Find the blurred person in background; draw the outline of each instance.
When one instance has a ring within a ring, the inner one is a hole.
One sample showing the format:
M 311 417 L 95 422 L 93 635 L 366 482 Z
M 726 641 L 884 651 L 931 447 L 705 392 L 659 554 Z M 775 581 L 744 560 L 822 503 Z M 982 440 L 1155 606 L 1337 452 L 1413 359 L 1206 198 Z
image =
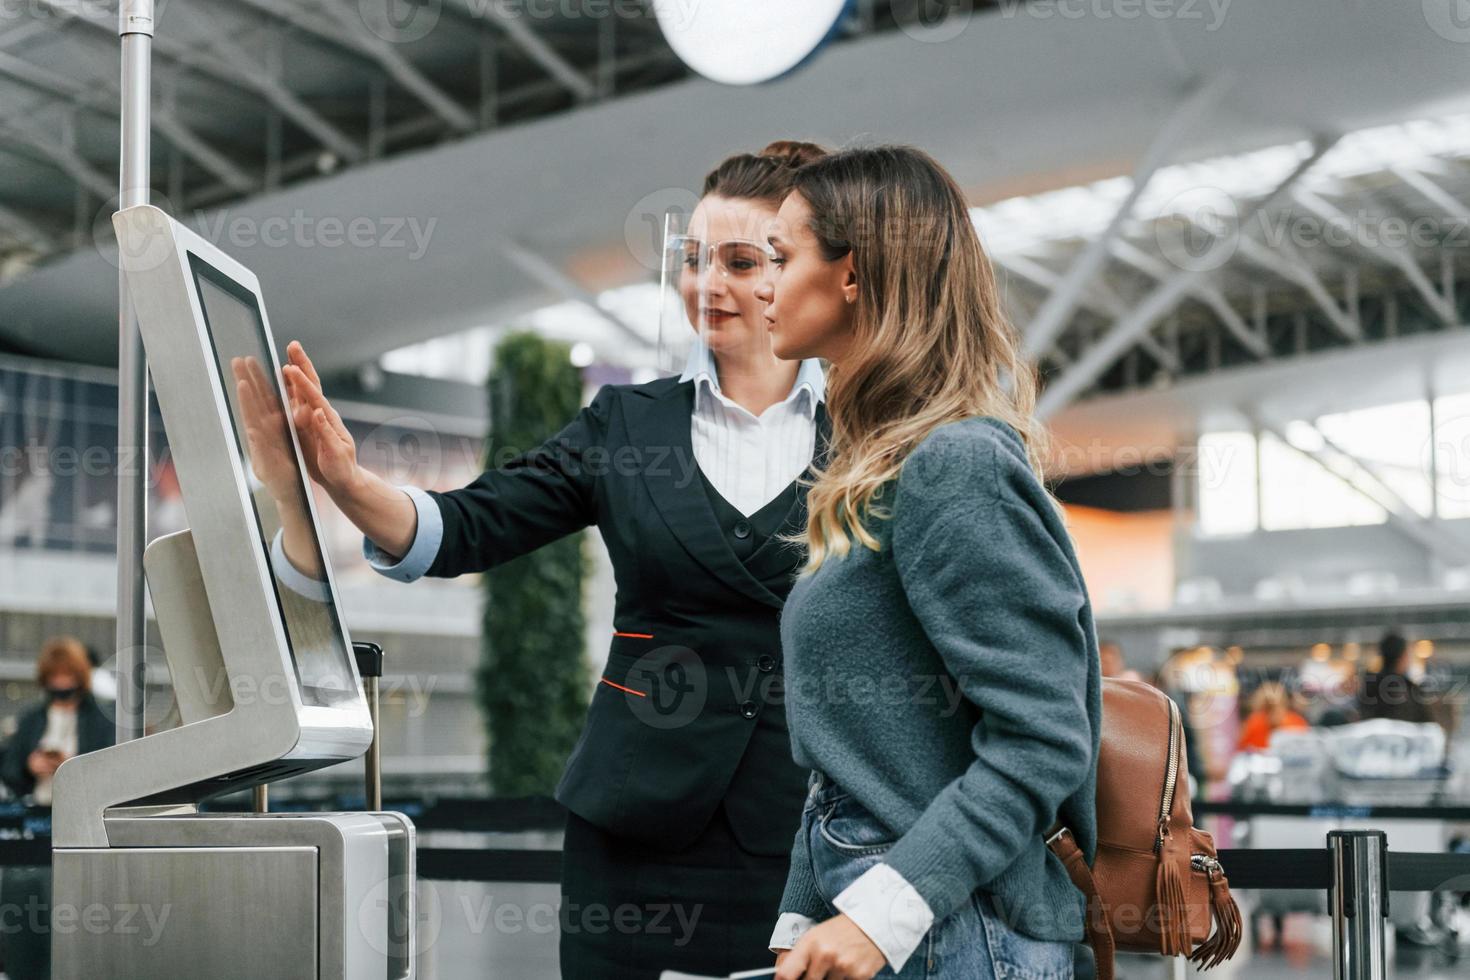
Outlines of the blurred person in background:
M 1269 746 L 1272 734 L 1278 730 L 1308 730 L 1310 726 L 1306 719 L 1293 708 L 1290 694 L 1281 682 L 1268 681 L 1261 684 L 1250 698 L 1251 710 L 1245 719 L 1237 746 L 1239 751 L 1264 752 Z
M 1404 636 L 1392 631 L 1385 634 L 1378 644 L 1381 662 L 1377 671 L 1369 672 L 1365 677 L 1358 701 L 1358 713 L 1361 720 L 1388 719 L 1414 723 L 1432 723 L 1440 720 L 1436 711 L 1437 699 L 1425 690 L 1410 674 L 1415 661 Z
M 1357 708 L 1361 720 L 1385 719 L 1419 724 L 1432 723 L 1441 725 L 1448 734 L 1453 734 L 1454 723 L 1452 706 L 1447 699 L 1421 682 L 1424 672 L 1405 637 L 1396 631 L 1388 631 L 1378 643 L 1380 662 L 1376 671 L 1371 671 L 1364 677 Z M 1435 919 L 1431 893 L 1417 893 L 1394 901 L 1391 915 L 1397 941 L 1402 944 L 1454 952 L 1457 944 L 1455 935 Z
M 62 636 L 46 641 L 36 662 L 36 676 L 46 698 L 22 713 L 15 733 L 0 756 L 0 778 L 16 797 L 29 798 L 38 806 L 50 807 L 53 775 L 67 759 L 114 744 L 115 722 L 104 713 L 91 693 L 92 666 L 86 647 L 74 637 Z M 48 911 L 51 899 L 50 868 L 6 867 L 0 885 L 0 909 L 6 913 L 0 933 L 0 951 L 8 980 L 47 980 L 50 975 L 50 939 Z
M 52 778 L 61 764 L 69 758 L 114 744 L 115 724 L 101 709 L 91 690 L 92 666 L 85 646 L 73 637 L 63 636 L 46 641 L 38 658 L 35 672 L 46 699 L 21 714 L 16 732 L 0 759 L 0 778 L 16 797 L 30 797 L 39 806 L 50 806 Z
M 826 449 L 825 377 L 818 360 L 781 361 L 771 351 L 762 303 L 753 295 L 769 251 L 763 238 L 800 165 L 825 152 L 810 143 L 775 143 L 762 152 L 729 158 L 708 176 L 680 249 L 681 269 L 701 269 L 706 249 L 733 253 L 722 265 L 728 272 L 679 275 L 689 328 L 707 319 L 682 374 L 642 384 L 606 385 L 566 428 L 538 448 L 446 494 L 393 486 L 358 464 L 354 440 L 321 391 L 320 379 L 302 347 L 290 344 L 284 373 L 302 453 L 312 477 L 363 535 L 372 567 L 399 582 L 485 571 L 588 526 L 596 526 L 606 544 L 617 584 L 615 629 L 603 677 L 554 795 L 567 809 L 561 883 L 560 971 L 567 980 L 654 980 L 663 969 L 722 977 L 769 960 L 768 939 L 789 864 L 792 830 L 799 823 L 808 772 L 794 764 L 780 695 L 783 674 L 778 616 L 804 553 L 791 539 L 805 523 L 806 482 L 800 479 Z M 649 716 L 662 710 L 668 691 L 692 690 L 690 678 L 706 684 L 693 713 L 673 694 L 676 712 L 664 719 Z M 608 927 L 608 911 L 632 908 L 649 916 L 648 927 Z

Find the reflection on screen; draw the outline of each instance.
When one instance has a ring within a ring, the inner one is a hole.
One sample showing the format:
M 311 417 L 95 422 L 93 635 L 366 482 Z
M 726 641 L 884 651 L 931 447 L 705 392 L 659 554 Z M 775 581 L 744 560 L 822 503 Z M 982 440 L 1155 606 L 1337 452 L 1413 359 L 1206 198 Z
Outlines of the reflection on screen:
M 189 256 L 244 470 L 251 481 L 251 497 L 258 534 L 272 577 L 304 703 L 324 706 L 357 696 L 345 636 L 327 584 L 326 563 L 308 502 L 306 482 L 293 449 L 286 408 L 254 295 L 193 255 Z M 278 555 L 271 546 L 280 532 L 285 559 L 294 567 L 285 570 L 276 567 Z

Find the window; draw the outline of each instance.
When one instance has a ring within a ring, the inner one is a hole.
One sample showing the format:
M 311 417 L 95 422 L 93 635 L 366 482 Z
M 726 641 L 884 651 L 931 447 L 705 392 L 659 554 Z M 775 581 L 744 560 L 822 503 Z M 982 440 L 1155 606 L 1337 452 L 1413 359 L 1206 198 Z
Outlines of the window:
M 1257 470 L 1254 438 L 1250 432 L 1218 432 L 1205 435 L 1199 440 L 1198 455 L 1199 479 L 1199 521 L 1201 533 L 1220 536 L 1249 533 L 1256 529 L 1258 521 L 1256 487 Z
M 1263 433 L 1258 441 L 1249 431 L 1210 432 L 1199 439 L 1199 532 L 1211 536 L 1249 533 L 1257 529 L 1269 531 L 1365 525 L 1386 522 L 1391 511 L 1426 517 L 1432 512 L 1430 452 L 1437 454 L 1440 516 L 1470 518 L 1470 395 L 1441 398 L 1436 403 L 1437 440 L 1430 440 L 1430 415 L 1428 401 L 1410 401 L 1321 416 L 1313 424 L 1297 420 L 1284 427 L 1285 442 L 1272 433 Z

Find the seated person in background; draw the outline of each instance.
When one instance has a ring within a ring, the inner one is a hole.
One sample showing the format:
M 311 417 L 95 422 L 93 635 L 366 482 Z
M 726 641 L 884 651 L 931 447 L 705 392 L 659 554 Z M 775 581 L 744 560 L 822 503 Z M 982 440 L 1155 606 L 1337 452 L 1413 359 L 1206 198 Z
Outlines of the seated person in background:
M 1379 643 L 1381 662 L 1379 671 L 1366 674 L 1358 700 L 1359 717 L 1363 720 L 1386 719 L 1418 723 L 1429 723 L 1437 720 L 1434 708 L 1435 699 L 1408 675 L 1412 660 L 1406 639 L 1396 632 L 1388 632 Z
M 31 796 L 38 805 L 51 805 L 51 782 L 56 769 L 68 758 L 114 744 L 115 724 L 101 709 L 91 693 L 91 664 L 85 647 L 73 637 L 60 636 L 46 642 L 37 660 L 37 678 L 47 700 L 26 710 L 19 719 L 17 731 L 0 757 L 0 778 L 17 797 Z
M 1241 751 L 1265 751 L 1269 746 L 1272 733 L 1279 729 L 1304 730 L 1311 727 L 1305 718 L 1291 707 L 1290 697 L 1285 687 L 1280 682 L 1265 682 L 1252 695 L 1252 708 L 1243 725 L 1237 748 Z

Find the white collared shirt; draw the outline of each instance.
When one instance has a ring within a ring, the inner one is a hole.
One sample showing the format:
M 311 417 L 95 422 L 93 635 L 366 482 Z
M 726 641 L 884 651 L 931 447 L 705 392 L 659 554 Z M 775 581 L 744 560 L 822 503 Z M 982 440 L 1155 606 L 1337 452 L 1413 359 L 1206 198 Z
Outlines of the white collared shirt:
M 680 381 L 695 381 L 694 411 L 691 416 L 691 439 L 696 462 L 719 494 L 747 517 L 782 493 L 810 464 L 816 444 L 816 405 L 825 397 L 825 379 L 819 360 L 803 360 L 788 398 L 766 409 L 759 419 L 721 394 L 713 354 L 704 343 L 697 340 Z M 437 556 L 443 537 L 443 518 L 433 499 L 421 488 L 402 486 L 417 510 L 417 532 L 406 556 L 391 556 L 364 537 L 364 556 L 377 572 L 398 581 L 411 582 L 425 575 Z M 277 572 L 296 590 L 310 597 L 312 582 L 290 577 L 293 570 L 281 551 L 279 534 L 275 543 Z
M 721 390 L 715 360 L 706 343 L 696 339 L 680 381 L 694 381 L 695 387 L 691 429 L 693 452 L 700 469 L 722 497 L 747 517 L 781 494 L 811 464 L 816 438 L 816 406 L 825 397 L 825 378 L 817 359 L 802 360 L 790 394 L 782 401 L 770 406 L 758 417 L 725 396 Z

